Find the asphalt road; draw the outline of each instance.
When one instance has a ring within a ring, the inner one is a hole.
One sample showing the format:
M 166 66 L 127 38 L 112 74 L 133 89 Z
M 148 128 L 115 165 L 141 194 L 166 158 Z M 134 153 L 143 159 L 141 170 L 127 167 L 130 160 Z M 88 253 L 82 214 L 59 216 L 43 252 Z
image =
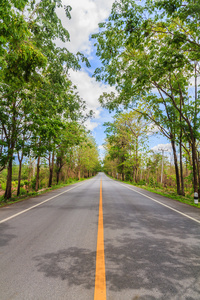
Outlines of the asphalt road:
M 102 189 L 106 285 L 106 300 L 131 300 L 135 299 L 150 300 L 187 300 L 200 300 L 200 210 L 134 187 L 111 180 L 102 173 L 92 179 L 19 203 L 0 209 L 0 300 L 63 300 L 89 300 L 94 298 L 96 258 L 98 223 L 100 191 L 100 181 L 102 178 Z

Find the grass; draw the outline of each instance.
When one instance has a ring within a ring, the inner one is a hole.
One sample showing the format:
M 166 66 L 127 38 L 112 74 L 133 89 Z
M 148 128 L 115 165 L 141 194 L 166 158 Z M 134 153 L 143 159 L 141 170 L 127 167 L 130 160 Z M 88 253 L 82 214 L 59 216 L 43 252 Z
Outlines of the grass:
M 196 204 L 195 205 L 193 195 L 190 195 L 189 193 L 185 196 L 177 195 L 177 193 L 173 190 L 175 189 L 170 189 L 168 186 L 167 188 L 161 187 L 152 187 L 144 185 L 137 184 L 129 181 L 122 181 L 111 177 L 112 179 L 135 186 L 148 191 L 151 192 L 158 194 L 171 199 L 187 204 L 195 207 L 200 208 L 200 203 Z
M 32 191 L 24 195 L 14 196 L 8 200 L 6 202 L 3 196 L 0 196 L 0 207 L 3 207 L 15 203 L 27 200 L 31 197 L 33 197 L 44 194 L 50 191 L 59 189 L 60 188 L 66 187 L 66 186 L 74 184 L 85 180 L 89 179 L 91 178 L 82 178 L 79 180 L 70 180 L 70 182 L 66 183 L 61 183 L 53 186 L 49 188 L 45 188 L 40 190 L 37 191 L 39 192 L 33 191 Z

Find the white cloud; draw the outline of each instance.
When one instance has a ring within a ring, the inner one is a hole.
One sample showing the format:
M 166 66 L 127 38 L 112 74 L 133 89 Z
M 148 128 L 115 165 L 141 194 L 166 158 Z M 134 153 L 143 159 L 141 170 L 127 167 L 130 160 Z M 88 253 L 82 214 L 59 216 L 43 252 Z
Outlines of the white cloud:
M 98 31 L 98 24 L 106 19 L 109 15 L 111 11 L 112 3 L 113 5 L 114 0 L 63 0 L 63 5 L 69 5 L 72 7 L 71 16 L 72 16 L 71 21 L 67 19 L 63 10 L 59 9 L 59 15 L 65 28 L 69 31 L 70 35 L 70 40 L 71 42 L 67 44 L 67 48 L 74 53 L 78 51 L 82 51 L 86 54 L 91 54 L 91 42 L 89 38 L 91 34 Z
M 105 156 L 105 149 L 103 145 L 100 145 L 98 146 L 100 159 L 103 160 Z
M 85 123 L 86 128 L 91 131 L 93 131 L 99 124 L 96 122 L 92 122 L 91 120 L 87 120 Z
M 89 74 L 84 71 L 72 71 L 71 69 L 70 73 L 70 77 L 72 81 L 77 87 L 79 94 L 82 99 L 86 101 L 87 106 L 88 110 L 93 110 L 95 114 L 94 119 L 96 120 L 100 118 L 100 114 L 101 110 L 100 104 L 98 101 L 99 96 L 104 92 L 108 92 L 108 93 L 114 90 L 114 89 L 109 86 L 96 82 L 95 78 L 90 77 Z M 88 121 L 86 125 L 88 129 L 92 130 L 99 125 L 95 122 Z
M 92 41 L 90 40 L 91 34 L 98 32 L 98 23 L 105 21 L 108 17 L 111 11 L 112 5 L 115 0 L 62 0 L 62 5 L 68 5 L 72 6 L 71 17 L 70 21 L 66 16 L 63 7 L 57 10 L 58 15 L 61 20 L 64 27 L 69 31 L 70 37 L 70 42 L 68 42 L 64 45 L 60 42 L 57 41 L 58 45 L 63 47 L 64 46 L 70 51 L 74 53 L 81 52 L 85 55 L 91 60 L 91 55 L 94 49 Z M 70 70 L 70 77 L 72 81 L 77 87 L 78 92 L 81 98 L 86 101 L 87 106 L 88 110 L 93 110 L 95 114 L 95 121 L 90 120 L 86 121 L 86 125 L 89 130 L 92 130 L 98 126 L 101 122 L 100 117 L 101 110 L 100 104 L 98 101 L 99 96 L 104 92 L 109 92 L 114 90 L 108 86 L 98 83 L 97 83 L 95 79 L 90 77 L 88 73 L 86 71 L 77 71 L 77 72 Z M 100 122 L 95 122 L 98 118 Z
M 103 145 L 100 145 L 98 148 L 98 149 L 103 150 L 105 150 Z
M 155 151 L 156 152 L 162 152 L 162 150 L 167 151 L 165 152 L 169 151 L 167 152 L 172 152 L 172 150 L 171 143 L 166 143 L 168 144 L 159 144 L 151 148 L 151 150 Z
M 153 123 L 151 123 L 148 127 L 148 131 L 147 135 L 149 136 L 154 134 L 160 132 L 159 127 Z

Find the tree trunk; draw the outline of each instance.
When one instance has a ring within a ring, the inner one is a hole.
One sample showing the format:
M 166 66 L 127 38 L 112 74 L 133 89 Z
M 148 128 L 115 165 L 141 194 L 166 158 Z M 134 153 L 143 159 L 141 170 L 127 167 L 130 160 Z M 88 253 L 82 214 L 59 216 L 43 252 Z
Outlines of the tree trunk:
M 179 170 L 178 165 L 176 150 L 175 146 L 175 142 L 172 140 L 171 139 L 171 144 L 172 146 L 174 159 L 175 169 L 176 178 L 177 192 L 178 195 L 181 195 L 180 184 Z
M 40 165 L 40 157 L 38 157 L 37 164 L 37 168 L 36 173 L 37 171 L 36 176 L 36 180 L 35 191 L 38 191 L 39 187 L 39 179 Z
M 52 154 L 52 162 L 51 159 L 51 154 L 49 154 L 49 180 L 48 187 L 51 187 L 52 186 L 53 176 L 54 161 L 54 151 Z
M 80 181 L 81 176 L 81 172 L 79 168 L 78 173 L 78 180 Z
M 4 196 L 4 197 L 6 200 L 11 198 L 12 194 L 12 161 L 13 155 L 11 155 L 11 156 L 8 163 L 7 172 L 7 177 L 6 190 Z
M 138 180 L 138 137 L 136 137 L 136 148 L 134 149 L 136 149 L 135 153 L 136 157 L 136 161 L 135 174 L 135 181 L 137 184 Z
M 123 171 L 122 174 L 122 181 L 125 181 L 125 175 Z
M 49 169 L 49 180 L 48 187 L 51 187 L 52 185 L 53 173 L 53 169 L 51 166 Z
M 182 154 L 182 138 L 180 138 L 180 169 L 181 183 L 181 195 L 185 196 L 184 185 L 183 169 Z
M 19 166 L 18 181 L 18 182 L 17 196 L 19 196 L 20 192 L 21 177 L 22 162 L 23 158 L 23 152 L 21 158 L 20 157 L 19 153 L 18 151 L 18 156 Z
M 183 170 L 182 155 L 182 127 L 180 130 L 180 168 L 181 184 L 181 193 L 184 197 L 185 196 L 184 185 Z M 182 96 L 180 99 L 180 125 L 182 121 Z
M 11 198 L 12 194 L 12 171 L 13 155 L 16 139 L 16 105 L 15 101 L 13 102 L 12 111 L 13 111 L 12 120 L 11 138 L 8 149 L 8 158 L 7 177 L 6 190 L 4 196 L 4 197 L 6 200 Z
M 196 164 L 197 160 L 196 151 L 195 141 L 194 138 L 191 139 L 192 141 L 191 145 L 192 149 L 192 158 L 193 174 L 193 178 L 194 194 L 195 192 L 198 193 L 198 186 L 197 171 Z
M 59 182 L 60 174 L 60 170 L 59 169 L 56 173 L 56 181 L 58 185 Z
M 133 181 L 134 183 L 135 175 L 135 166 L 133 166 Z
M 125 177 L 124 168 L 124 162 L 125 160 L 123 155 L 122 160 L 122 181 L 125 181 Z
M 138 167 L 136 165 L 135 176 L 135 181 L 137 184 L 138 180 Z
M 200 200 L 200 165 L 199 160 L 200 156 L 199 158 L 199 152 L 197 152 L 197 167 L 198 181 L 198 186 L 199 184 L 198 189 L 198 196 Z
M 62 157 L 57 157 L 56 164 L 57 169 L 56 167 L 56 172 L 57 176 L 56 174 L 56 181 L 58 185 L 60 178 L 60 174 L 61 170 L 64 165 Z

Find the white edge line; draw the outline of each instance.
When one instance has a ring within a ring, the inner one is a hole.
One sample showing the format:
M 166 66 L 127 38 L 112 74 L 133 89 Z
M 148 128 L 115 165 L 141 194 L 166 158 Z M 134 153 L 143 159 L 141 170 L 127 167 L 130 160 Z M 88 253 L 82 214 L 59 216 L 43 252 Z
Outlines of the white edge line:
M 46 202 L 47 202 L 65 193 L 66 193 L 71 190 L 77 188 L 87 182 L 84 182 L 82 183 L 77 186 L 71 188 L 66 191 L 63 192 L 52 197 L 47 199 L 42 202 L 35 205 L 29 208 L 7 218 L 2 220 L 1 222 L 0 220 L 0 224 L 1 224 L 20 215 L 30 210 L 43 204 Z
M 148 196 L 140 192 L 136 191 L 136 190 L 125 185 L 118 182 L 121 185 L 131 190 L 144 196 L 145 197 L 150 199 L 155 202 L 160 204 L 161 205 L 170 209 L 188 218 L 200 224 L 200 221 L 194 218 L 189 216 L 189 215 L 183 213 L 165 204 L 163 204 L 163 203 L 156 200 L 155 199 Z

